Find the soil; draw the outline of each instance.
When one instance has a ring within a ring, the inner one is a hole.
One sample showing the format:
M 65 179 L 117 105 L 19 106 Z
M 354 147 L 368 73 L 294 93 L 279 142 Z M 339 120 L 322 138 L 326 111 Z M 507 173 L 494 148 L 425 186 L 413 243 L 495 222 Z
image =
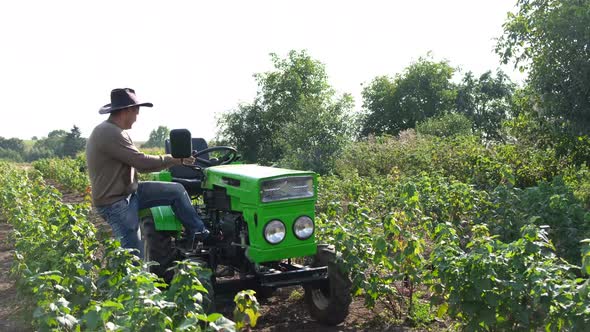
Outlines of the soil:
M 253 331 L 326 331 L 330 332 L 343 331 L 416 331 L 406 326 L 387 324 L 380 313 L 382 308 L 377 307 L 371 310 L 364 307 L 362 298 L 355 298 L 350 306 L 348 318 L 338 326 L 328 327 L 315 322 L 308 313 L 303 297 L 303 289 L 299 287 L 290 287 L 277 290 L 272 297 L 260 300 L 260 311 L 261 315 Z M 30 324 L 30 314 L 17 294 L 15 280 L 9 275 L 14 253 L 13 243 L 10 237 L 12 227 L 4 221 L 0 219 L 0 331 L 32 331 Z M 73 204 L 82 202 L 84 200 L 82 195 L 72 192 L 53 182 L 47 181 L 62 192 L 64 202 Z M 110 232 L 109 226 L 97 215 L 91 212 L 90 219 L 99 229 Z M 231 306 L 221 305 L 221 312 L 231 319 Z
M 13 242 L 10 237 L 12 230 L 12 226 L 8 224 L 5 220 L 0 219 L 0 331 L 32 331 L 32 327 L 28 324 L 29 320 L 24 317 L 29 314 L 25 305 L 18 295 L 16 289 L 16 283 L 10 274 L 10 269 L 12 265 L 14 254 Z
M 349 314 L 344 322 L 336 326 L 329 326 L 321 325 L 312 318 L 308 312 L 303 296 L 303 289 L 299 287 L 279 289 L 274 296 L 265 300 L 261 300 L 261 315 L 254 330 L 259 331 L 271 332 L 278 331 L 325 331 L 329 332 L 346 331 L 411 331 L 408 328 L 396 326 L 387 326 L 379 314 L 381 308 L 378 307 L 373 310 L 366 309 L 361 298 L 354 299 L 349 309 Z

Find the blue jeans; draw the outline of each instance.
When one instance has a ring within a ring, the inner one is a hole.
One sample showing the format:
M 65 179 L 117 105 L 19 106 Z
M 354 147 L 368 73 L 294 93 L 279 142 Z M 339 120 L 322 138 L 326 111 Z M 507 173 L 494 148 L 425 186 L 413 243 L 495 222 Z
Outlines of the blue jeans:
M 97 212 L 108 222 L 112 229 L 115 236 L 120 240 L 122 247 L 127 248 L 133 248 L 139 250 L 138 257 L 143 258 L 143 244 L 139 235 L 139 219 L 138 214 L 139 210 L 157 206 L 170 205 L 178 219 L 180 219 L 188 234 L 193 234 L 197 232 L 202 232 L 205 228 L 204 224 L 193 207 L 190 198 L 182 185 L 177 183 L 169 182 L 162 182 L 148 181 L 138 183 L 138 190 L 129 197 L 115 202 L 109 205 L 97 207 Z

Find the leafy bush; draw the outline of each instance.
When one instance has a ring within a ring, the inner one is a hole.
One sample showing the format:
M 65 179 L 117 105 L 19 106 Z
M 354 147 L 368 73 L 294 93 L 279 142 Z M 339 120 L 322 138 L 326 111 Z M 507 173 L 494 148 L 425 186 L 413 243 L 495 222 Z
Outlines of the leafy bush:
M 538 186 L 522 189 L 500 186 L 490 194 L 491 208 L 481 212 L 478 222 L 488 224 L 492 234 L 497 235 L 501 241 L 506 243 L 515 241 L 521 236 L 519 230 L 526 225 L 532 223 L 540 227 L 548 227 L 547 234 L 555 245 L 558 256 L 574 264 L 580 264 L 580 254 L 581 248 L 580 241 L 586 238 L 590 238 L 590 214 L 575 197 L 572 191 L 566 186 L 561 177 L 557 177 L 551 182 L 540 182 Z
M 407 134 L 400 138 L 384 137 L 375 137 L 349 145 L 336 163 L 336 173 L 342 175 L 357 173 L 362 176 L 373 176 L 396 174 L 403 176 L 415 176 L 422 173 L 438 174 L 483 188 L 492 189 L 503 183 L 510 183 L 519 187 L 531 186 L 542 180 L 549 181 L 566 165 L 567 158 L 557 158 L 554 149 L 537 149 L 533 147 L 510 144 L 500 144 L 487 147 L 481 144 L 476 136 L 458 136 L 445 138 L 431 137 L 417 137 Z
M 557 257 L 554 253 L 555 249 L 549 240 L 544 230 L 538 228 L 531 223 L 521 228 L 521 237 L 511 243 L 505 243 L 490 235 L 485 225 L 476 226 L 471 242 L 465 250 L 461 247 L 459 238 L 451 225 L 440 224 L 436 230 L 436 245 L 432 254 L 435 276 L 439 277 L 441 282 L 433 285 L 436 295 L 435 300 L 442 304 L 439 310 L 439 315 L 447 311 L 451 316 L 465 323 L 464 328 L 470 331 L 534 331 L 543 328 L 548 331 L 583 331 L 590 323 L 588 287 L 588 279 L 583 285 L 573 272 L 576 268 Z
M 588 214 L 559 176 L 551 182 L 540 182 L 538 186 L 524 189 L 516 188 L 509 183 L 499 186 L 494 190 L 484 189 L 444 176 L 424 173 L 407 177 L 394 172 L 386 176 L 362 177 L 352 172 L 344 176 L 321 177 L 317 210 L 317 237 L 322 241 L 335 243 L 343 264 L 351 274 L 354 292 L 363 295 L 369 307 L 380 301 L 397 319 L 413 313 L 414 299 L 411 294 L 430 285 L 438 296 L 433 303 L 441 315 L 448 309 L 450 315 L 461 322 L 467 330 L 527 330 L 543 327 L 553 330 L 582 330 L 590 321 L 590 313 L 583 310 L 590 302 L 587 291 L 588 279 L 577 279 L 580 275 L 579 268 L 566 261 L 590 267 L 590 247 L 579 241 L 588 237 Z M 540 293 L 545 284 L 553 290 L 547 294 Z M 566 312 L 569 305 L 574 307 L 573 312 Z M 580 251 L 585 253 L 581 262 Z
M 472 134 L 472 122 L 464 115 L 452 113 L 448 113 L 443 115 L 427 119 L 416 124 L 416 133 L 423 135 L 428 135 L 440 137 L 448 137 L 462 135 L 468 135 Z
M 81 155 L 74 159 L 70 158 L 62 158 L 43 159 L 33 162 L 33 167 L 39 171 L 40 171 L 44 178 L 50 179 L 54 180 L 68 188 L 83 193 L 89 193 L 90 182 L 86 170 L 86 161 L 84 156 Z
M 41 331 L 55 330 L 76 331 L 85 330 L 102 331 L 141 330 L 151 331 L 174 330 L 192 331 L 235 330 L 235 324 L 219 314 L 205 314 L 204 308 L 207 290 L 201 283 L 199 277 L 203 272 L 197 265 L 187 262 L 179 263 L 176 267 L 176 275 L 168 287 L 152 273 L 147 272 L 147 267 L 128 249 L 122 249 L 117 241 L 97 238 L 95 228 L 86 217 L 89 206 L 85 204 L 74 206 L 60 203 L 60 192 L 44 183 L 38 172 L 27 173 L 4 163 L 0 163 L 0 207 L 3 216 L 14 226 L 15 258 L 13 273 L 17 276 L 20 290 L 34 304 L 33 323 Z M 251 312 L 257 312 L 255 300 L 248 302 Z
M 580 200 L 586 209 L 590 209 L 590 170 L 586 164 L 584 164 L 579 167 L 571 166 L 564 170 L 563 175 L 564 181 L 570 188 L 573 192 L 577 199 Z
M 22 154 L 18 152 L 11 149 L 8 149 L 0 147 L 0 160 L 10 161 L 17 162 L 22 162 L 23 158 Z

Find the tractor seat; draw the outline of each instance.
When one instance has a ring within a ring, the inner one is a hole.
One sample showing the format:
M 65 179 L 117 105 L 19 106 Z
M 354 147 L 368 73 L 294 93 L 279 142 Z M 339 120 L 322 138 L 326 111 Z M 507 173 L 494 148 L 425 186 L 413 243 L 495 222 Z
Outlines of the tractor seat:
M 198 195 L 202 193 L 201 183 L 202 183 L 201 179 L 189 179 L 174 177 L 173 175 L 172 180 L 172 182 L 180 183 L 186 190 L 190 196 L 194 196 Z
M 202 174 L 186 166 L 176 165 L 169 168 L 172 176 L 172 181 L 179 183 L 185 188 L 190 196 L 200 195 L 202 192 L 201 184 Z M 192 138 L 192 146 L 194 150 L 200 151 L 208 148 L 207 142 L 202 138 Z M 171 150 L 169 139 L 165 140 L 165 151 L 168 155 Z M 199 157 L 203 159 L 209 160 L 209 155 L 206 154 Z M 198 162 L 195 163 L 203 168 L 208 166 Z

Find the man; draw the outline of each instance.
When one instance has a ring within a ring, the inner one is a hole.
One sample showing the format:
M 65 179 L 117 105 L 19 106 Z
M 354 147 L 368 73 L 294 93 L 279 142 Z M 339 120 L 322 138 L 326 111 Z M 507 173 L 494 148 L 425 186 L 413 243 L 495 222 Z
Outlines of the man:
M 174 158 L 170 155 L 157 156 L 144 154 L 135 147 L 126 130 L 131 128 L 137 118 L 140 107 L 153 107 L 153 103 L 139 103 L 133 89 L 126 88 L 111 90 L 111 103 L 104 106 L 99 110 L 99 114 L 109 114 L 109 118 L 95 127 L 87 141 L 86 152 L 88 171 L 91 183 L 93 204 L 99 213 L 110 225 L 114 234 L 125 248 L 134 248 L 139 250 L 139 257 L 143 257 L 143 246 L 138 234 L 139 220 L 138 213 L 140 209 L 163 205 L 171 205 L 173 210 L 182 223 L 189 238 L 205 239 L 210 235 L 193 207 L 190 198 L 181 184 L 169 182 L 137 182 L 137 172 L 153 172 L 184 163 L 192 164 L 195 158 L 181 159 Z

